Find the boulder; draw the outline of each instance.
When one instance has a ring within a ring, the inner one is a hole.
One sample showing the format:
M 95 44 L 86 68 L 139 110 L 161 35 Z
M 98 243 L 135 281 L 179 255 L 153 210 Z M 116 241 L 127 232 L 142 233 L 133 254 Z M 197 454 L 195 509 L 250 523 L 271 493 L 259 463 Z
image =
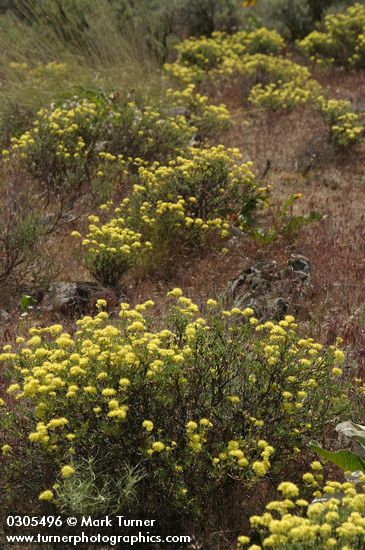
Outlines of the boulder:
M 288 261 L 288 265 L 292 267 L 294 271 L 299 272 L 310 273 L 311 269 L 311 265 L 309 259 L 306 257 L 302 255 L 298 254 L 292 254 L 289 259 Z
M 90 313 L 94 311 L 97 300 L 102 299 L 106 300 L 109 309 L 115 308 L 120 301 L 114 289 L 108 288 L 103 286 L 98 283 L 92 282 L 76 281 L 78 282 L 56 282 L 52 283 L 42 299 L 41 308 L 53 312 L 58 312 L 65 315 L 77 315 Z
M 302 300 L 310 287 L 310 279 L 311 265 L 308 258 L 299 254 L 291 254 L 286 263 L 280 267 L 276 260 L 264 259 L 259 261 L 239 274 L 228 287 L 226 295 L 231 303 L 238 307 L 251 307 L 255 312 L 256 317 L 263 321 L 270 319 L 278 321 L 282 319 L 289 313 L 299 314 Z
M 12 318 L 10 314 L 5 310 L 4 309 L 0 309 L 0 323 L 2 324 L 6 324 L 10 323 Z

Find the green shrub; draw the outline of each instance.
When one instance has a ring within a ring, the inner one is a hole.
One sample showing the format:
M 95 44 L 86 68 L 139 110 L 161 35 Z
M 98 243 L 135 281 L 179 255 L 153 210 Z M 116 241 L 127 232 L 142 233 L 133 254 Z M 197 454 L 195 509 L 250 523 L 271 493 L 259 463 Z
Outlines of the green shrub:
M 303 196 L 299 193 L 290 195 L 285 201 L 278 204 L 272 209 L 272 213 L 267 229 L 263 225 L 254 227 L 252 234 L 254 238 L 263 243 L 267 244 L 275 241 L 281 238 L 288 242 L 292 243 L 298 240 L 304 227 L 310 224 L 318 222 L 322 216 L 316 211 L 312 210 L 306 215 L 301 215 L 295 214 L 294 204 Z
M 9 183 L 4 177 L 4 183 L 1 184 L 2 198 L 0 202 L 0 292 L 9 286 L 23 284 L 27 280 L 27 276 L 33 271 L 37 274 L 37 264 L 41 263 L 37 256 L 39 243 L 47 228 L 42 223 L 42 211 L 39 205 L 30 192 L 14 192 Z
M 158 323 L 147 311 L 153 304 L 152 300 L 131 309 L 128 303 L 121 304 L 120 321 L 111 321 L 103 310 L 94 317 L 85 317 L 77 322 L 77 333 L 72 337 L 59 325 L 31 328 L 28 340 L 17 338 L 16 350 L 6 345 L 0 357 L 6 364 L 11 382 L 6 391 L 12 397 L 7 422 L 6 438 L 3 442 L 4 469 L 16 463 L 18 450 L 30 448 L 24 472 L 36 462 L 43 475 L 42 486 L 35 484 L 30 487 L 43 500 L 53 500 L 56 505 L 80 509 L 83 491 L 93 495 L 94 512 L 106 510 L 103 502 L 99 509 L 97 494 L 111 494 L 129 510 L 131 505 L 123 496 L 129 491 L 135 495 L 134 512 L 157 513 L 166 518 L 174 515 L 180 520 L 187 512 L 196 529 L 205 517 L 206 506 L 213 510 L 218 496 L 226 499 L 234 488 L 243 494 L 269 471 L 277 471 L 301 449 L 309 437 L 320 436 L 324 427 L 349 408 L 345 388 L 340 378 L 344 354 L 334 346 L 327 349 L 310 339 L 299 338 L 293 317 L 288 316 L 278 324 L 268 322 L 260 326 L 251 309 L 221 310 L 216 301 L 208 299 L 203 317 L 198 307 L 177 288 L 167 294 L 170 299 L 167 310 Z M 85 468 L 96 457 L 91 469 L 95 475 L 92 490 Z M 25 421 L 16 423 L 12 432 L 10 418 L 19 414 Z M 128 472 L 134 472 L 135 482 L 127 483 Z M 73 494 L 78 499 L 79 504 L 71 502 Z M 106 304 L 98 301 L 99 308 Z
M 260 20 L 261 24 L 269 28 L 273 28 L 279 31 L 287 38 L 293 40 L 302 38 L 315 29 L 329 9 L 340 9 L 353 3 L 352 0 L 341 2 L 337 0 L 258 0 L 253 11 L 254 15 Z
M 219 30 L 234 31 L 239 27 L 243 17 L 243 12 L 241 2 L 237 0 L 184 0 L 177 3 L 177 23 L 181 25 L 187 35 L 201 36 L 202 35 L 211 35 L 214 31 Z
M 306 34 L 313 24 L 313 20 L 309 3 L 308 1 L 296 0 L 279 0 L 273 4 L 274 13 L 273 18 L 277 20 L 279 25 L 283 27 L 283 31 L 287 33 L 291 39 L 293 39 Z

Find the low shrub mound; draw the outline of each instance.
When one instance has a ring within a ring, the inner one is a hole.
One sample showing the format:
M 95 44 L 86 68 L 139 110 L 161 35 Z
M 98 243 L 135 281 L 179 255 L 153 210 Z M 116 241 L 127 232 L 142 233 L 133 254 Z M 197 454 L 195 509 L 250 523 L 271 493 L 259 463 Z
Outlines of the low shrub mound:
M 12 164 L 18 160 L 30 175 L 39 180 L 49 189 L 65 194 L 71 191 L 78 191 L 83 183 L 88 182 L 98 191 L 108 187 L 110 181 L 125 177 L 129 169 L 133 170 L 134 158 L 150 161 L 168 162 L 195 140 L 204 140 L 215 131 L 227 128 L 229 121 L 229 112 L 224 105 L 210 105 L 206 96 L 196 94 L 193 86 L 179 92 L 168 89 L 165 101 L 155 107 L 147 105 L 140 105 L 130 100 L 122 101 L 89 92 L 82 93 L 38 112 L 32 128 L 19 137 L 13 137 L 10 149 L 4 149 L 1 156 Z
M 151 300 L 133 308 L 122 302 L 118 321 L 112 321 L 102 309 L 105 304 L 99 300 L 97 316 L 79 319 L 74 337 L 65 331 L 61 325 L 31 328 L 29 339 L 18 338 L 14 351 L 7 345 L 0 357 L 5 364 L 12 381 L 7 390 L 11 399 L 8 410 L 6 439 L 3 443 L 4 468 L 13 473 L 17 460 L 22 460 L 22 468 L 31 472 L 35 463 L 42 476 L 31 484 L 32 491 L 42 500 L 51 500 L 62 509 L 70 505 L 73 513 L 87 509 L 88 499 L 95 504 L 95 493 L 105 495 L 109 486 L 110 500 L 94 507 L 94 512 L 124 506 L 148 513 L 174 514 L 181 519 L 188 510 L 196 522 L 204 518 L 204 507 L 213 505 L 219 495 L 227 496 L 234 487 L 244 493 L 269 471 L 279 471 L 305 444 L 309 435 L 320 437 L 323 428 L 349 409 L 345 385 L 342 381 L 343 352 L 334 346 L 326 348 L 310 339 L 299 337 L 293 316 L 278 323 L 268 322 L 260 325 L 250 309 L 223 310 L 214 300 L 208 299 L 203 312 L 177 288 L 169 292 L 166 313 L 158 323 L 150 311 L 154 304 Z M 17 418 L 25 414 L 29 422 L 18 424 Z M 170 497 L 164 501 L 159 497 L 166 494 Z
M 190 38 L 185 40 L 176 46 L 177 60 L 173 63 L 167 63 L 164 67 L 166 73 L 180 82 L 187 84 L 204 80 L 209 73 L 212 77 L 216 73 L 221 74 L 224 68 L 240 60 L 247 60 L 249 56 L 260 55 L 277 56 L 283 50 L 285 43 L 281 36 L 277 32 L 262 28 L 249 33 L 242 31 L 230 35 L 220 32 L 213 33 L 211 37 Z
M 347 147 L 360 141 L 365 136 L 365 128 L 360 115 L 354 112 L 350 101 L 346 100 L 341 100 L 331 99 L 327 100 L 320 96 L 317 103 L 317 108 L 321 113 L 328 124 L 330 128 L 330 136 L 334 143 L 340 146 Z
M 177 244 L 197 248 L 206 241 L 207 237 L 213 230 L 220 241 L 229 236 L 229 226 L 233 223 L 245 231 L 257 213 L 265 204 L 269 189 L 257 185 L 250 162 L 244 163 L 241 155 L 237 149 L 227 149 L 223 146 L 207 148 L 188 148 L 184 154 L 171 161 L 166 165 L 155 164 L 139 167 L 139 183 L 134 185 L 133 190 L 114 211 L 112 217 L 107 221 L 101 221 L 99 216 L 89 216 L 89 231 L 82 243 L 86 250 L 86 263 L 92 274 L 103 283 L 115 285 L 126 270 L 144 264 L 152 268 L 157 266 L 176 249 Z M 101 205 L 102 211 L 110 211 L 111 205 Z M 75 237 L 81 237 L 80 233 L 74 232 Z

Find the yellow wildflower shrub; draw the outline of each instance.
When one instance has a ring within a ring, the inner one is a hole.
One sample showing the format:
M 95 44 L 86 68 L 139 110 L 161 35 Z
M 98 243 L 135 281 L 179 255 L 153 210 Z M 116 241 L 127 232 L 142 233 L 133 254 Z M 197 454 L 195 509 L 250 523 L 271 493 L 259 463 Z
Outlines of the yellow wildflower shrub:
M 300 105 L 312 102 L 321 93 L 322 89 L 318 82 L 311 77 L 309 70 L 305 67 L 286 59 L 280 58 L 272 58 L 268 56 L 252 56 L 247 65 L 242 64 L 239 69 L 240 75 L 255 80 L 259 77 L 260 81 L 251 88 L 248 99 L 253 105 L 263 107 L 274 110 L 281 109 L 291 109 Z
M 184 91 L 170 90 L 153 106 L 130 100 L 108 98 L 100 93 L 84 92 L 39 111 L 32 127 L 19 137 L 12 137 L 10 148 L 2 150 L 2 159 L 6 165 L 18 160 L 25 169 L 49 188 L 65 193 L 79 189 L 84 182 L 89 183 L 100 196 L 108 199 L 119 182 L 124 180 L 129 171 L 133 173 L 141 162 L 167 162 L 194 142 L 204 140 L 217 131 L 224 131 L 229 126 L 230 116 L 225 105 L 210 105 L 208 97 L 197 93 L 193 86 L 188 86 Z
M 192 125 L 197 128 L 198 133 L 198 137 L 203 138 L 211 136 L 214 132 L 221 132 L 227 129 L 230 124 L 230 114 L 225 104 L 213 105 L 209 103 L 209 98 L 199 93 L 195 90 L 196 86 L 190 83 L 185 89 L 172 89 L 170 88 L 166 90 L 166 96 L 167 100 L 171 101 L 174 106 L 185 108 L 189 116 L 189 119 Z
M 89 232 L 82 241 L 83 246 L 87 249 L 86 262 L 93 275 L 104 283 L 115 284 L 126 270 L 144 260 L 151 266 L 160 264 L 179 243 L 189 244 L 195 247 L 204 242 L 208 234 L 214 231 L 221 240 L 229 236 L 229 226 L 233 223 L 244 231 L 259 208 L 264 206 L 268 193 L 267 188 L 259 188 L 256 184 L 250 162 L 244 162 L 238 149 L 227 149 L 223 146 L 207 148 L 188 148 L 184 155 L 178 156 L 167 165 L 161 165 L 157 162 L 147 166 L 139 166 L 139 183 L 134 185 L 133 190 L 114 211 L 111 218 L 104 223 L 98 216 L 90 216 Z M 111 205 L 106 204 L 101 207 L 106 212 L 110 211 Z
M 37 465 L 35 473 L 45 473 L 29 486 L 41 500 L 53 499 L 61 507 L 73 491 L 73 513 L 79 512 L 81 505 L 74 495 L 81 483 L 80 473 L 94 456 L 93 487 L 107 482 L 109 487 L 120 488 L 120 475 L 127 467 L 138 472 L 139 480 L 133 494 L 146 512 L 156 511 L 156 497 L 168 491 L 165 511 L 180 516 L 190 509 L 198 520 L 207 505 L 213 506 L 218 495 L 229 495 L 233 487 L 244 492 L 269 471 L 277 469 L 305 444 L 308 437 L 319 436 L 323 428 L 347 408 L 345 387 L 331 371 L 337 363 L 335 346 L 326 349 L 309 338 L 300 338 L 293 317 L 289 316 L 279 323 L 259 324 L 250 309 L 221 310 L 210 299 L 202 312 L 178 287 L 168 293 L 168 307 L 165 315 L 157 323 L 151 300 L 132 308 L 126 303 L 121 304 L 119 320 L 111 320 L 99 302 L 99 313 L 79 319 L 75 335 L 64 332 L 61 326 L 32 327 L 28 339 L 0 355 L 0 360 L 6 364 L 11 381 L 7 391 L 11 398 L 6 409 L 6 439 L 14 442 L 15 451 L 4 453 L 4 468 L 8 464 L 13 475 L 17 452 L 25 448 L 24 460 Z M 121 501 L 114 490 L 112 500 L 101 504 L 103 511 L 116 509 Z M 285 488 L 286 497 L 297 495 L 292 485 Z M 86 489 L 82 496 L 84 504 L 90 496 Z M 160 498 L 158 508 L 165 507 Z
M 54 188 L 64 187 L 69 189 L 84 181 L 89 153 L 89 148 L 95 129 L 98 125 L 101 114 L 95 103 L 86 98 L 77 98 L 68 102 L 67 106 L 42 109 L 37 113 L 37 118 L 34 122 L 33 128 L 23 134 L 18 138 L 12 138 L 10 151 L 14 158 L 20 158 L 21 162 L 32 175 Z
M 331 99 L 327 100 L 320 96 L 317 103 L 317 107 L 329 125 L 331 138 L 338 146 L 347 147 L 353 145 L 360 141 L 365 136 L 365 126 L 359 115 L 353 111 L 351 102 L 347 100 L 341 100 Z
M 312 60 L 321 64 L 335 64 L 357 68 L 361 68 L 365 66 L 365 5 L 358 3 L 349 7 L 345 13 L 336 13 L 327 15 L 324 20 L 324 28 L 323 32 L 317 31 L 312 32 L 302 40 L 298 42 L 299 48 Z
M 315 550 L 342 549 L 360 550 L 364 548 L 365 532 L 365 476 L 360 487 L 348 482 L 343 483 L 328 481 L 323 488 L 322 492 L 316 491 L 317 500 L 309 505 L 308 500 L 301 497 L 299 489 L 295 484 L 288 482 L 282 482 L 278 488 L 284 500 L 272 501 L 266 507 L 266 512 L 261 516 L 252 516 L 250 520 L 252 530 L 256 533 L 255 541 L 260 540 L 260 544 L 252 544 L 250 537 L 243 535 L 238 538 L 238 548 L 243 549 L 259 550 L 267 548 L 281 550 Z
M 260 54 L 278 54 L 284 48 L 284 41 L 280 35 L 275 31 L 271 31 L 265 28 L 260 28 L 251 32 L 241 31 L 230 35 L 222 32 L 214 32 L 211 37 L 189 38 L 185 40 L 176 46 L 176 50 L 178 55 L 177 59 L 174 63 L 166 64 L 164 68 L 167 74 L 180 82 L 187 84 L 203 80 L 209 72 L 214 72 L 224 66 L 227 61 L 247 55 Z
M 364 137 L 364 125 L 359 114 L 355 113 L 350 102 L 326 98 L 323 88 L 318 81 L 313 78 L 308 68 L 291 60 L 290 58 L 279 55 L 284 45 L 283 39 L 276 33 L 263 28 L 249 33 L 241 31 L 228 36 L 223 33 L 213 33 L 211 38 L 189 39 L 178 45 L 178 59 L 174 63 L 165 65 L 166 73 L 185 86 L 186 90 L 193 88 L 196 82 L 207 81 L 216 86 L 218 81 L 220 85 L 234 83 L 253 106 L 272 110 L 291 109 L 304 104 L 310 104 L 320 112 L 330 127 L 330 138 L 337 146 L 348 147 L 357 143 Z M 365 11 L 363 6 L 358 5 L 348 9 L 349 15 L 329 15 L 325 21 L 332 26 L 335 38 L 341 44 L 340 51 L 344 49 L 341 40 L 356 38 L 358 44 L 355 49 L 359 58 L 365 53 L 365 34 L 360 34 L 359 39 L 353 29 L 362 28 Z M 305 41 L 318 40 L 323 34 L 327 47 L 331 41 L 328 34 L 315 31 L 300 43 L 302 48 L 306 48 Z
M 132 101 L 115 102 L 99 94 L 89 92 L 75 96 L 48 109 L 40 109 L 32 128 L 17 138 L 12 138 L 10 150 L 4 150 L 2 155 L 6 163 L 17 158 L 30 174 L 52 189 L 65 192 L 79 187 L 84 182 L 95 183 L 96 188 L 102 188 L 109 178 L 115 179 L 119 173 L 125 176 L 128 167 L 136 157 L 146 160 L 167 160 L 174 157 L 180 150 L 188 145 L 198 130 L 188 121 L 186 116 L 164 112 L 163 107 L 141 106 Z M 201 122 L 208 114 L 211 127 L 215 118 L 222 119 L 222 107 L 216 113 L 209 112 L 209 106 L 205 105 L 200 115 Z M 229 116 L 225 111 L 224 116 Z

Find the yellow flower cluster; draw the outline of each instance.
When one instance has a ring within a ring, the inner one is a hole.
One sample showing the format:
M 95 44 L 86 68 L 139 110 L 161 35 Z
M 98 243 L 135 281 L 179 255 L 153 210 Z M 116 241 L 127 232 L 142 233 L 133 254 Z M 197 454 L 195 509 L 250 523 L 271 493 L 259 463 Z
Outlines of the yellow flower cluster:
M 283 109 L 291 109 L 300 105 L 307 104 L 320 94 L 321 90 L 320 86 L 315 80 L 308 77 L 307 73 L 307 69 L 303 67 L 303 73 L 285 82 L 279 80 L 266 85 L 258 84 L 252 88 L 248 99 L 253 105 L 267 108 L 272 110 Z
M 85 179 L 86 165 L 89 160 L 90 153 L 89 149 L 93 131 L 102 115 L 98 106 L 87 98 L 75 98 L 60 106 L 56 106 L 49 109 L 41 109 L 38 113 L 32 129 L 26 132 L 18 138 L 13 137 L 11 141 L 10 156 L 4 150 L 3 155 L 8 161 L 11 155 L 20 157 L 31 174 L 55 187 L 65 186 L 82 183 Z
M 262 460 L 254 460 L 250 466 L 244 450 L 247 448 L 247 442 L 243 440 L 232 440 L 229 441 L 226 449 L 220 452 L 218 456 L 213 458 L 213 465 L 220 469 L 225 469 L 229 463 L 233 463 L 241 469 L 242 468 L 246 469 L 250 467 L 250 475 L 257 478 L 265 476 L 270 467 L 270 456 L 274 454 L 275 450 L 264 440 L 259 440 L 256 444 L 256 453 Z M 252 453 L 252 447 L 249 452 Z
M 238 547 L 250 550 L 259 550 L 267 548 L 285 550 L 296 548 L 307 548 L 322 550 L 336 549 L 349 550 L 359 550 L 364 547 L 365 533 L 365 496 L 364 492 L 359 493 L 357 487 L 349 482 L 342 483 L 333 481 L 328 481 L 323 488 L 323 492 L 318 494 L 321 498 L 309 505 L 305 499 L 301 498 L 299 488 L 291 482 L 282 482 L 278 488 L 285 500 L 270 502 L 266 507 L 266 512 L 261 516 L 252 516 L 250 520 L 251 528 L 261 535 L 261 545 L 250 544 L 250 537 L 243 535 L 238 538 Z M 361 487 L 363 492 L 365 488 L 365 475 Z
M 94 275 L 98 278 L 102 279 L 105 284 L 116 284 L 125 271 L 136 264 L 141 255 L 152 248 L 152 244 L 147 241 L 142 241 L 142 234 L 128 227 L 124 218 L 122 217 L 115 218 L 102 225 L 98 216 L 92 215 L 88 218 L 90 223 L 88 235 L 82 241 L 82 245 L 88 248 L 87 260 L 87 264 Z M 81 235 L 77 232 L 73 232 L 73 236 L 78 237 Z
M 300 48 L 312 61 L 322 64 L 330 64 L 335 63 L 341 65 L 359 68 L 364 67 L 365 61 L 365 5 L 358 3 L 349 7 L 345 13 L 330 14 L 325 17 L 324 22 L 324 32 L 314 31 L 297 43 Z
M 9 63 L 8 67 L 5 69 L 14 72 L 19 80 L 27 83 L 31 82 L 34 87 L 43 85 L 47 85 L 48 82 L 61 76 L 64 77 L 67 72 L 68 68 L 67 64 L 55 61 L 51 61 L 43 64 L 41 63 L 31 66 L 24 62 L 16 62 L 14 61 Z
M 187 437 L 189 446 L 194 452 L 198 453 L 202 451 L 204 443 L 206 443 L 207 437 L 207 430 L 213 428 L 213 424 L 207 418 L 203 418 L 199 420 L 199 424 L 194 421 L 189 421 L 186 425 Z

